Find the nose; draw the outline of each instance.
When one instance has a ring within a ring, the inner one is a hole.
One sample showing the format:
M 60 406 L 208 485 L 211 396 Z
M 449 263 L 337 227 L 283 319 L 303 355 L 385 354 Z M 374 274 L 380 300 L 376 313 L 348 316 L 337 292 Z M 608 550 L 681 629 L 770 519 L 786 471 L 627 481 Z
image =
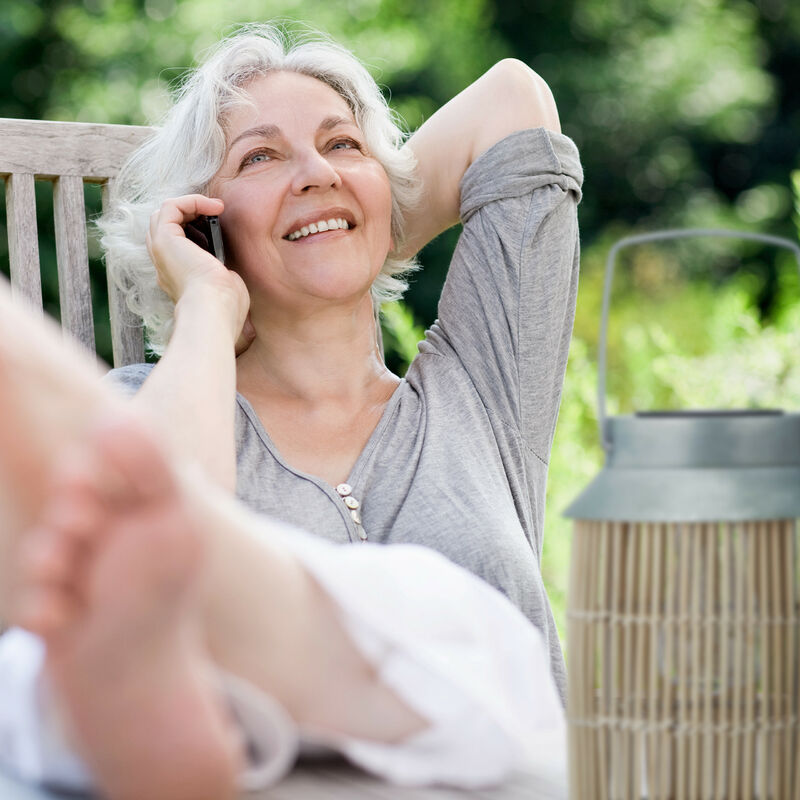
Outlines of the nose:
M 292 189 L 295 194 L 301 194 L 316 189 L 340 188 L 342 182 L 340 175 L 328 159 L 315 148 L 311 148 L 297 155 L 296 162 L 296 168 L 292 183 Z

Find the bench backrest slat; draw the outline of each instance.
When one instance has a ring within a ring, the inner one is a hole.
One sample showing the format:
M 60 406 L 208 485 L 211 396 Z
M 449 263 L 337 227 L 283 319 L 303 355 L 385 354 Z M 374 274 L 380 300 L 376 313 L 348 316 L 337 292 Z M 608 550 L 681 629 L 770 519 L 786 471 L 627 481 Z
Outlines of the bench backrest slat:
M 82 177 L 65 174 L 55 179 L 53 195 L 60 307 L 62 328 L 70 332 L 89 349 L 94 350 L 95 346 L 87 238 L 85 224 L 86 218 Z
M 30 173 L 15 173 L 8 177 L 6 185 L 6 209 L 8 228 L 8 243 L 11 281 L 14 288 L 28 298 L 33 306 L 42 308 L 42 296 L 34 183 L 34 176 Z

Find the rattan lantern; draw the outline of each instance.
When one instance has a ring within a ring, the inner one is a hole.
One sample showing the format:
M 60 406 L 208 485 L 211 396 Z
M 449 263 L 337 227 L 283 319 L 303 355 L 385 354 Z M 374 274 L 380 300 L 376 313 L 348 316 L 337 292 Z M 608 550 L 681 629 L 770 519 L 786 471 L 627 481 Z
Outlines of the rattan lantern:
M 602 320 L 599 372 L 599 418 L 607 457 L 603 470 L 565 512 L 575 519 L 568 605 L 568 691 L 570 800 L 593 798 L 725 798 L 800 798 L 798 575 L 796 518 L 800 517 L 800 414 L 777 411 L 653 412 L 605 419 L 605 340 L 614 260 L 621 247 L 648 241 L 689 236 L 743 236 L 735 232 L 696 230 L 661 232 L 622 240 L 609 253 Z M 800 247 L 781 238 L 743 235 L 793 250 L 800 261 Z

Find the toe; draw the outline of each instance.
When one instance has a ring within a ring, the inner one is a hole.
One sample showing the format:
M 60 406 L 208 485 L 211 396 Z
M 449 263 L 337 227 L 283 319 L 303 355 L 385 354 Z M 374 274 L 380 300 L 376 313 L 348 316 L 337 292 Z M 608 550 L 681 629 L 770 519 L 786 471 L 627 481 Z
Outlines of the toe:
M 25 585 L 63 582 L 68 578 L 73 560 L 72 546 L 70 541 L 60 536 L 48 527 L 39 527 L 28 532 L 20 545 L 19 573 Z
M 55 584 L 38 584 L 29 586 L 18 595 L 13 608 L 12 621 L 19 626 L 48 639 L 62 633 L 78 618 L 79 606 L 77 601 L 69 592 Z
M 105 508 L 97 491 L 94 472 L 89 469 L 85 460 L 78 462 L 72 461 L 68 467 L 69 471 L 62 470 L 61 474 L 53 483 L 50 499 L 42 515 L 42 526 L 58 532 L 61 538 L 74 543 L 89 542 L 103 533 L 107 515 Z

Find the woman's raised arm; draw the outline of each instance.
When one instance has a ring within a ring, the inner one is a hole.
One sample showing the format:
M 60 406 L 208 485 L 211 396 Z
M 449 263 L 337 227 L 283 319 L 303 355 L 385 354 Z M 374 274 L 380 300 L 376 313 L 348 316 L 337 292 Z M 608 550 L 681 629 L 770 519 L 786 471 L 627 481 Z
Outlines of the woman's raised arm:
M 406 145 L 412 149 L 418 162 L 417 172 L 423 186 L 420 203 L 406 221 L 407 240 L 403 255 L 408 256 L 419 251 L 425 244 L 459 220 L 460 182 L 463 175 L 476 158 L 506 136 L 518 130 L 541 127 L 560 133 L 558 112 L 550 89 L 542 78 L 521 61 L 509 58 L 498 62 L 477 80 L 447 103 L 419 128 Z

